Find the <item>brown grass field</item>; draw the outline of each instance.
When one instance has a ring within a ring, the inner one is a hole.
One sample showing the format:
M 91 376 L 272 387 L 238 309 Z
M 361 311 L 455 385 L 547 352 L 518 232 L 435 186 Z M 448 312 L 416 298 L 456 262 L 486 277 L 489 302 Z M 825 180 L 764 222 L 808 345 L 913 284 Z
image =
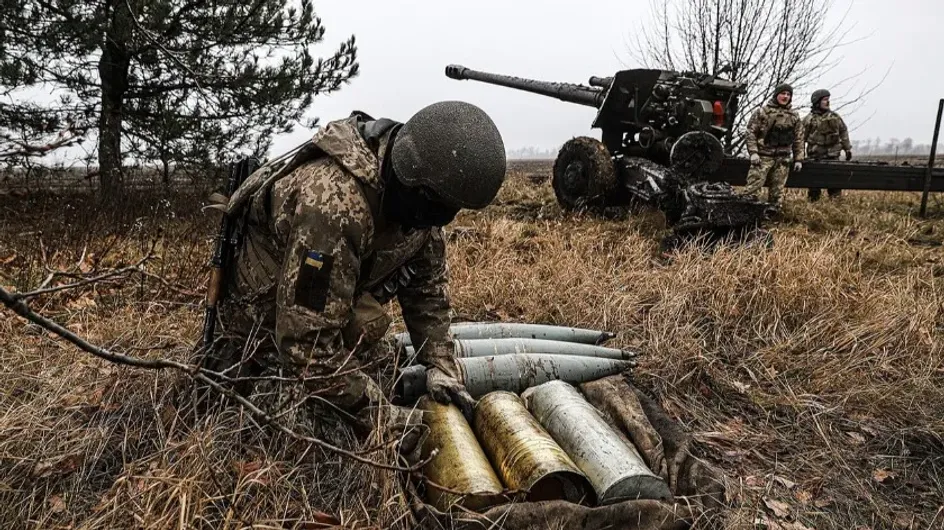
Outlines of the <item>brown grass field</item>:
M 806 203 L 803 190 L 790 191 L 785 219 L 773 227 L 774 248 L 723 247 L 711 253 L 690 249 L 663 259 L 657 251 L 664 224 L 660 213 L 642 212 L 611 219 L 562 213 L 552 198 L 546 162 L 516 162 L 497 203 L 480 213 L 463 213 L 450 230 L 451 291 L 457 319 L 512 320 L 601 328 L 619 333 L 613 343 L 643 352 L 634 376 L 696 438 L 698 452 L 724 470 L 729 482 L 727 510 L 715 520 L 724 528 L 944 529 L 944 206 L 932 197 L 930 220 L 917 219 L 918 194 L 848 191 L 840 202 Z M 395 473 L 368 468 L 262 428 L 236 406 L 202 416 L 185 412 L 185 378 L 179 374 L 115 366 L 99 360 L 5 310 L 0 318 L 0 528 L 322 528 L 323 512 L 339 518 L 345 527 L 410 528 L 409 499 Z M 54 270 L 82 275 L 138 261 L 153 244 L 158 258 L 146 264 L 148 273 L 33 298 L 30 306 L 100 345 L 138 356 L 185 359 L 201 328 L 207 259 L 218 218 L 199 212 L 199 197 L 128 198 L 122 206 L 97 210 L 77 196 L 32 195 L 0 201 L 0 285 L 23 291 L 37 287 Z M 319 434 L 342 445 L 350 442 L 347 432 L 326 420 L 317 426 Z M 71 281 L 60 274 L 50 285 Z

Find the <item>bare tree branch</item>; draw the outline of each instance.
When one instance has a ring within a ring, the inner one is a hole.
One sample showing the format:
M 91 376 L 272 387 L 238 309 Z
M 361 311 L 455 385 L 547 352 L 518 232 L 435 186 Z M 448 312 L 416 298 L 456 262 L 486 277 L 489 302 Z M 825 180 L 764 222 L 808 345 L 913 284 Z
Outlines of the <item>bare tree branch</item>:
M 23 300 L 42 295 L 76 288 L 96 283 L 132 272 L 143 272 L 142 266 L 148 261 L 156 257 L 152 254 L 149 254 L 133 265 L 114 270 L 100 275 L 69 284 L 45 288 L 41 288 L 28 292 L 11 294 L 14 300 Z M 50 279 L 54 275 L 50 275 Z
M 84 132 L 70 123 L 67 127 L 60 131 L 54 139 L 46 143 L 37 145 L 37 144 L 23 140 L 18 140 L 5 133 L 0 133 L 0 140 L 5 142 L 14 146 L 6 151 L 0 152 L 0 160 L 4 160 L 18 158 L 40 157 L 45 155 L 52 151 L 69 146 L 82 140 Z
M 707 0 L 661 1 L 653 0 L 651 4 L 651 20 L 643 21 L 629 50 L 630 56 L 645 65 L 661 68 L 695 70 L 746 84 L 749 92 L 740 99 L 729 150 L 739 152 L 743 146 L 743 134 L 750 115 L 767 101 L 776 85 L 787 81 L 793 85 L 797 94 L 817 83 L 843 60 L 839 52 L 861 39 L 850 38 L 852 29 L 841 22 L 833 26 L 827 25 L 825 15 L 835 4 L 835 0 Z M 852 111 L 884 78 L 870 88 L 856 91 L 850 85 L 868 72 L 859 73 L 833 82 L 834 99 L 844 102 L 842 106 Z

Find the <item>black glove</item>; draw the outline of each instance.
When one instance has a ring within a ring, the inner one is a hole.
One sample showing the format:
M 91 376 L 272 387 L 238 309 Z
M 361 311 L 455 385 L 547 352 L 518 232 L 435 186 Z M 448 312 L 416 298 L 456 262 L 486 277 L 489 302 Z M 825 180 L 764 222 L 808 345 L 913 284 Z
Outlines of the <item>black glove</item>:
M 845 153 L 845 160 L 847 161 L 851 160 L 852 156 L 852 152 L 850 150 L 846 150 Z
M 427 390 L 431 397 L 440 403 L 445 404 L 451 403 L 457 406 L 470 423 L 472 420 L 474 407 L 476 403 L 464 386 L 458 379 L 446 373 L 437 367 L 431 367 L 426 371 L 427 383 Z

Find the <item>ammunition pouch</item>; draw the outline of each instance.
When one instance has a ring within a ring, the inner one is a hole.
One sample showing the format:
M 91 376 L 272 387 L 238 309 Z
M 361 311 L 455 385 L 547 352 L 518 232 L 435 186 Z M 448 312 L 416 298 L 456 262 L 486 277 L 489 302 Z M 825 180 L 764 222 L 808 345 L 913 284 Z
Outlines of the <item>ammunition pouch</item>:
M 794 129 L 795 128 L 779 124 L 773 124 L 764 137 L 764 145 L 769 148 L 783 148 L 790 147 L 793 143 L 795 139 L 795 134 Z
M 362 346 L 370 347 L 380 342 L 391 324 L 392 320 L 383 307 L 382 303 L 369 293 L 362 293 L 355 302 L 347 325 L 341 330 L 344 343 L 347 348 L 351 349 L 360 342 Z
M 416 271 L 415 266 L 409 263 L 400 267 L 378 283 L 371 289 L 371 293 L 381 304 L 385 304 L 393 299 L 397 294 L 400 289 L 409 285 L 415 275 Z
M 808 136 L 807 141 L 812 147 L 815 146 L 816 148 L 824 150 L 830 147 L 838 145 L 840 142 L 840 137 L 838 133 L 833 131 L 816 131 Z

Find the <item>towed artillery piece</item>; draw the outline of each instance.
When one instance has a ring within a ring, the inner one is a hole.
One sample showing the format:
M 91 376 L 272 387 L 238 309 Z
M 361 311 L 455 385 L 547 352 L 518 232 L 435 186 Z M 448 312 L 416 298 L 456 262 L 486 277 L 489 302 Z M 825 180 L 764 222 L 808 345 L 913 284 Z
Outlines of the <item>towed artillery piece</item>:
M 663 240 L 663 248 L 672 248 L 691 236 L 708 233 L 716 238 L 732 234 L 743 235 L 757 227 L 775 211 L 767 203 L 735 193 L 732 185 L 709 178 L 724 164 L 726 154 L 721 141 L 731 134 L 739 97 L 747 91 L 745 85 L 704 74 L 648 69 L 619 70 L 613 77 L 591 77 L 586 85 L 535 80 L 478 71 L 452 64 L 445 71 L 447 77 L 458 80 L 473 80 L 534 93 L 598 109 L 592 127 L 601 129 L 601 140 L 586 136 L 573 137 L 562 145 L 553 166 L 552 186 L 557 200 L 564 209 L 575 210 L 644 204 L 662 210 L 674 232 Z

